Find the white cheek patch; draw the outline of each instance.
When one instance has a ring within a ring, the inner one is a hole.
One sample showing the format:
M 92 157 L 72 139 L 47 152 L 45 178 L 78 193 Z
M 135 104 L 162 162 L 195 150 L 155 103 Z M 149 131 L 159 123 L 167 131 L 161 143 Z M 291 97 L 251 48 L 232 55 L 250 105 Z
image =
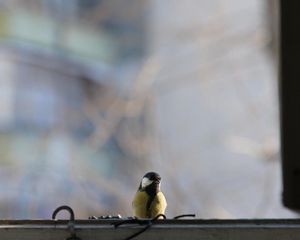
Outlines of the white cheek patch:
M 152 181 L 145 177 L 145 178 L 142 179 L 142 188 L 144 188 L 151 184 L 153 181 Z

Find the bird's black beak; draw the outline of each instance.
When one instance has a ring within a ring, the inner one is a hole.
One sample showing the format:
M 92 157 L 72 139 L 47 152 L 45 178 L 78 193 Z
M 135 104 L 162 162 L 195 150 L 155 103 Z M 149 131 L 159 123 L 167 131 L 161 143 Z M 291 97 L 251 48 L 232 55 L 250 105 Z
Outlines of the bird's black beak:
M 154 182 L 157 184 L 159 184 L 161 181 L 160 177 L 159 179 L 155 179 Z

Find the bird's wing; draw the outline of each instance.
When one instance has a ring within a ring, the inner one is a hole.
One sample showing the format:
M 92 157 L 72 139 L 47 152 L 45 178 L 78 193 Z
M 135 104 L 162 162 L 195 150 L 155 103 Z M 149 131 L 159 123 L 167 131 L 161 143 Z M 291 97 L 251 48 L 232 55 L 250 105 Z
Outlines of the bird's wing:
M 146 207 L 149 196 L 148 195 L 145 191 L 140 191 L 138 190 L 135 195 L 132 203 L 133 211 L 134 216 L 135 216 L 139 218 L 147 218 L 147 207 Z

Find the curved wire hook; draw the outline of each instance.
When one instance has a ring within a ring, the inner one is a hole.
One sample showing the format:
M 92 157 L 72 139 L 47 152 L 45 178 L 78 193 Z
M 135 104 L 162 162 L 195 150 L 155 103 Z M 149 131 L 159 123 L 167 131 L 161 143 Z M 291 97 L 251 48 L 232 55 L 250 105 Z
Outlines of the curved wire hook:
M 56 215 L 62 210 L 65 210 L 69 212 L 70 214 L 70 221 L 74 221 L 75 219 L 75 217 L 74 212 L 72 208 L 66 205 L 62 205 L 64 206 L 61 206 L 55 209 L 52 215 L 52 219 L 54 220 L 56 219 Z
M 70 214 L 70 219 L 68 223 L 68 228 L 71 234 L 71 237 L 67 238 L 67 240 L 79 240 L 81 239 L 77 237 L 75 231 L 75 216 L 74 212 L 72 208 L 66 205 L 64 205 L 55 209 L 52 215 L 52 219 L 54 220 L 56 219 L 56 215 L 62 210 L 65 210 L 69 212 Z

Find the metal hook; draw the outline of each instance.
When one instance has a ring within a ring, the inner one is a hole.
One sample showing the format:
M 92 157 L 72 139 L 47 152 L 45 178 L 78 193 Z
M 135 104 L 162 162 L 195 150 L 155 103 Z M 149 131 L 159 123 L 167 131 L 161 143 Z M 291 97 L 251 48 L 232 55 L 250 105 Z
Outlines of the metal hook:
M 65 240 L 82 240 L 76 236 L 75 229 L 75 217 L 74 212 L 72 208 L 66 205 L 62 205 L 64 206 L 61 206 L 56 209 L 55 210 L 52 215 L 52 219 L 55 220 L 56 218 L 56 216 L 61 210 L 65 210 L 69 212 L 70 214 L 70 219 L 68 223 L 68 228 L 71 234 L 71 236 Z
M 67 210 L 70 214 L 70 221 L 74 221 L 75 219 L 74 212 L 71 207 L 67 206 L 68 205 L 64 205 L 62 206 L 61 206 L 56 209 L 55 210 L 52 215 L 52 217 L 53 221 L 56 217 L 56 216 L 58 213 L 59 212 L 62 210 Z

